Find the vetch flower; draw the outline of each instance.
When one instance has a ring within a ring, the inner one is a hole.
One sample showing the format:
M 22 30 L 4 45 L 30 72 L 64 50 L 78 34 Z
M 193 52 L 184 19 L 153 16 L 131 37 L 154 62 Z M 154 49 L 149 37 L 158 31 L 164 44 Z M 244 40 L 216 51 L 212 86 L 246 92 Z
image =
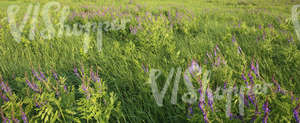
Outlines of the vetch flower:
M 74 70 L 73 70 L 75 74 L 77 77 L 81 78 L 79 72 L 78 74 L 78 70 L 77 67 L 74 67 Z
M 27 79 L 25 80 L 28 86 L 33 90 L 38 93 L 40 93 L 40 91 L 38 87 L 35 83 L 32 82 L 32 83 Z
M 293 109 L 293 111 L 294 117 L 296 121 L 296 123 L 300 123 L 299 115 L 299 111 L 300 105 L 299 103 L 295 109 Z
M 268 100 L 266 100 L 263 106 L 263 107 L 264 112 L 263 123 L 267 123 L 268 117 L 270 111 L 268 105 L 269 105 Z
M 33 68 L 32 71 L 32 72 L 35 77 L 40 81 L 42 81 L 42 80 L 38 74 Z
M 190 73 L 193 77 L 200 75 L 202 71 L 201 72 L 201 68 L 198 63 L 194 60 L 192 60 L 191 66 L 188 68 Z
M 249 71 L 248 76 L 251 83 L 252 84 L 254 84 L 253 77 L 251 74 L 251 71 Z
M 244 74 L 244 71 L 241 76 L 244 81 L 246 85 L 247 87 L 248 85 L 248 83 L 246 78 Z
M 54 71 L 52 71 L 53 77 L 56 79 L 54 80 L 58 80 L 58 76 L 56 72 Z
M 213 94 L 209 87 L 209 84 L 206 90 L 206 94 L 208 99 L 208 104 L 210 107 L 213 112 L 213 102 L 214 104 L 213 98 Z

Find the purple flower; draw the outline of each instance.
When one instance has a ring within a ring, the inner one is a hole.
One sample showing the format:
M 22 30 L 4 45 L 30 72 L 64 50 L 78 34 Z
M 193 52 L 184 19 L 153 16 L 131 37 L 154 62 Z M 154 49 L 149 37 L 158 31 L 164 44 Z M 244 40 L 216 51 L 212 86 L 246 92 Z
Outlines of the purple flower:
M 232 41 L 233 43 L 236 42 L 236 37 L 234 36 L 232 36 Z
M 77 77 L 81 78 L 78 72 L 78 70 L 75 66 L 74 68 L 74 72 Z
M 44 73 L 40 71 L 40 75 L 44 81 L 47 81 L 47 79 L 44 74 Z
M 277 81 L 277 79 L 276 81 L 274 76 L 273 75 L 272 80 L 275 84 L 277 88 L 277 92 L 278 92 L 284 93 L 283 89 L 282 91 L 280 85 Z
M 258 78 L 259 76 L 259 64 L 257 59 L 256 63 L 256 67 L 255 71 L 256 69 L 255 73 Z
M 0 94 L 2 99 L 7 102 L 10 100 L 6 97 L 5 93 L 4 95 L 0 89 Z
M 254 84 L 253 77 L 251 74 L 251 70 L 248 74 L 248 76 L 250 80 L 251 84 Z
M 56 72 L 54 71 L 52 71 L 53 77 L 56 79 L 54 80 L 58 80 L 58 76 Z
M 228 82 L 224 82 L 224 89 L 226 89 L 227 83 Z
M 65 84 L 64 89 L 64 91 L 67 92 L 67 86 Z
M 201 85 L 200 84 L 200 89 L 198 91 L 200 95 L 200 98 L 198 106 L 202 112 L 204 119 L 205 123 L 208 123 L 208 120 L 207 113 L 204 108 L 205 100 L 204 94 L 202 92 L 203 89 Z
M 214 48 L 214 56 L 217 56 L 216 48 Z
M 207 89 L 206 88 L 206 93 L 208 100 L 208 104 L 209 104 L 212 111 L 213 111 L 213 102 L 214 104 L 213 98 L 213 94 L 209 88 L 209 85 Z
M 11 93 L 11 88 L 7 85 L 9 84 L 5 83 L 2 81 L 0 85 L 2 90 L 6 93 L 12 94 Z
M 243 80 L 244 80 L 246 85 L 248 86 L 248 83 L 246 78 L 243 72 L 242 75 L 241 75 Z
M 263 107 L 264 112 L 263 123 L 267 123 L 268 117 L 270 111 L 268 105 L 269 105 L 268 100 L 266 100 L 263 106 Z
M 38 93 L 40 93 L 40 91 L 38 87 L 35 83 L 32 82 L 32 83 L 28 80 L 27 79 L 25 80 L 28 86 L 33 90 Z
M 299 116 L 299 111 L 300 105 L 299 103 L 295 109 L 293 109 L 293 113 L 296 121 L 296 123 L 300 123 Z
M 32 72 L 35 77 L 40 81 L 42 81 L 42 80 L 38 74 L 33 68 L 32 71 Z
M 221 61 L 219 60 L 221 60 L 220 55 L 217 60 L 216 66 L 219 66 Z
M 88 87 L 83 84 L 82 83 L 81 87 L 84 92 L 87 96 L 87 100 L 88 99 L 90 98 L 90 94 L 88 90 Z
M 262 26 L 260 24 L 259 27 L 260 31 L 262 28 Z
M 198 63 L 194 60 L 192 60 L 191 66 L 188 68 L 190 73 L 190 75 L 191 73 L 193 77 L 194 77 L 199 74 L 201 74 L 201 68 Z

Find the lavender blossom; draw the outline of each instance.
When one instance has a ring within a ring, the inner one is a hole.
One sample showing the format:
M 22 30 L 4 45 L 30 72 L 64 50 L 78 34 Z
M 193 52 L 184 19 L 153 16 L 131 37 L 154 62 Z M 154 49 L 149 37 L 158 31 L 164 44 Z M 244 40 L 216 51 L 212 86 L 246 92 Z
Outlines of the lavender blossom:
M 204 119 L 205 123 L 208 123 L 208 120 L 207 113 L 204 108 L 205 100 L 204 94 L 202 93 L 203 87 L 202 89 L 202 85 L 200 82 L 200 89 L 198 91 L 200 95 L 200 98 L 198 106 L 202 112 Z
M 275 79 L 273 75 L 272 80 L 274 82 L 277 87 L 277 92 L 285 93 L 283 91 L 283 89 L 282 91 L 280 85 Z
M 38 74 L 33 68 L 32 71 L 32 72 L 35 77 L 40 81 L 42 81 L 42 80 Z
M 75 66 L 74 68 L 74 72 L 77 77 L 81 78 L 79 72 L 78 74 L 78 70 Z
M 64 89 L 64 91 L 67 92 L 67 86 L 65 84 Z
M 58 80 L 58 76 L 56 72 L 54 71 L 52 71 L 53 77 L 56 79 L 54 80 Z
M 47 79 L 44 74 L 44 73 L 40 71 L 40 78 L 41 76 L 43 80 L 46 81 L 47 81 Z
M 263 123 L 267 123 L 268 117 L 270 111 L 268 106 L 269 104 L 267 99 L 263 106 L 263 109 L 265 113 L 264 112 Z
M 213 94 L 209 88 L 209 85 L 207 89 L 206 88 L 206 93 L 208 100 L 208 104 L 209 104 L 212 111 L 213 111 L 213 102 L 214 104 L 213 98 Z
M 227 82 L 224 82 L 224 87 L 223 87 L 225 91 L 227 84 Z
M 253 77 L 251 74 L 251 70 L 248 74 L 248 76 L 250 80 L 251 84 L 254 84 Z
M 12 94 L 11 93 L 11 88 L 7 85 L 9 84 L 5 83 L 2 81 L 0 85 L 2 90 L 6 93 Z
M 194 60 L 192 60 L 191 66 L 188 68 L 190 73 L 190 75 L 191 73 L 193 77 L 197 76 L 197 75 L 201 74 L 202 70 L 201 72 L 201 66 L 199 66 L 199 64 Z
M 300 123 L 299 115 L 299 111 L 300 105 L 299 103 L 295 109 L 293 109 L 293 113 L 296 121 L 296 123 Z
M 248 86 L 248 83 L 246 78 L 243 72 L 242 75 L 241 75 L 243 80 L 245 81 L 246 86 Z
M 30 81 L 26 79 L 27 80 L 25 80 L 28 86 L 33 90 L 38 93 L 40 92 L 38 87 L 35 83 L 31 83 Z
M 214 56 L 217 56 L 216 48 L 214 48 Z
M 0 94 L 2 99 L 7 102 L 10 100 L 6 97 L 5 93 L 4 95 L 0 89 Z

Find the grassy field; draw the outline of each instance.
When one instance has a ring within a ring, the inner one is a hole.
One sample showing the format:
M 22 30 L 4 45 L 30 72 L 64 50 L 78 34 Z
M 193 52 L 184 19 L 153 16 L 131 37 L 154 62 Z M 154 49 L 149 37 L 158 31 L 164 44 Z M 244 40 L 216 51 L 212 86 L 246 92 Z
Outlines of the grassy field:
M 44 17 L 43 7 L 51 1 L 41 0 L 18 0 L 12 1 L 0 0 L 0 84 L 1 88 L 0 113 L 2 122 L 93 122 L 128 122 L 132 123 L 151 122 L 263 122 L 275 123 L 280 122 L 299 122 L 298 117 L 300 90 L 300 45 L 292 18 L 292 7 L 300 3 L 296 0 L 152 0 L 78 0 L 55 1 L 61 6 L 56 12 L 54 6 L 48 13 L 55 32 L 50 39 L 44 38 L 40 33 L 49 30 L 51 26 Z M 61 37 L 58 33 L 62 16 L 66 18 L 63 24 L 71 27 L 75 24 L 84 25 L 91 23 L 110 23 L 99 27 L 102 31 L 102 50 L 98 50 L 97 30 L 84 30 L 78 35 L 67 35 L 67 28 Z M 19 43 L 12 32 L 14 24 L 9 24 L 13 19 L 7 12 L 12 5 L 19 6 L 19 10 L 15 15 L 18 30 L 23 21 L 29 6 L 33 5 L 28 21 L 24 24 Z M 159 89 L 167 88 L 163 100 L 163 106 L 158 105 L 154 95 L 152 73 L 156 70 L 161 71 L 161 75 L 155 80 Z M 204 95 L 204 100 L 198 99 L 194 103 L 189 103 L 183 100 L 184 95 L 191 91 L 186 82 L 191 82 L 197 97 Z M 273 84 L 266 88 L 265 93 L 250 94 L 255 85 L 264 85 Z M 218 87 L 234 91 L 230 97 L 223 92 L 223 98 L 217 98 L 218 93 L 215 93 Z M 179 77 L 177 104 L 170 103 L 176 86 L 176 73 Z M 238 89 L 244 85 L 249 93 L 241 94 Z M 70 13 L 64 16 L 62 10 L 66 6 L 70 7 Z M 244 104 L 244 115 L 240 114 L 240 101 Z M 210 71 L 208 80 L 202 81 L 206 71 Z M 86 48 L 85 42 L 86 33 L 90 40 Z M 190 69 L 191 76 L 187 77 L 185 69 Z M 214 93 L 209 93 L 205 82 Z M 31 33 L 35 31 L 35 36 L 31 40 Z M 193 72 L 198 71 L 197 64 L 201 68 L 202 72 Z M 165 85 L 170 78 L 170 87 Z M 229 101 L 231 108 L 227 109 Z M 213 95 L 213 102 L 209 95 Z M 174 67 L 174 76 L 171 72 Z M 178 68 L 183 69 L 177 73 Z M 121 24 L 126 19 L 127 23 Z M 32 31 L 33 24 L 36 28 Z M 242 94 L 243 100 L 239 101 Z M 36 11 L 37 17 L 33 17 Z

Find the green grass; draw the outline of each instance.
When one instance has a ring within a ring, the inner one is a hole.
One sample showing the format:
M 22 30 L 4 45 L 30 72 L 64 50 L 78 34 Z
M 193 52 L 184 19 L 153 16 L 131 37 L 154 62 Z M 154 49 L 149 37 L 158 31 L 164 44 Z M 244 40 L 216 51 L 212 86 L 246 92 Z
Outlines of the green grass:
M 211 88 L 222 87 L 225 81 L 230 85 L 243 85 L 244 83 L 241 77 L 242 71 L 249 71 L 252 60 L 258 60 L 261 79 L 255 79 L 255 83 L 260 84 L 264 82 L 272 83 L 273 75 L 283 89 L 293 92 L 298 98 L 300 94 L 300 47 L 299 40 L 296 36 L 291 18 L 291 10 L 292 6 L 300 3 L 289 0 L 190 0 L 160 0 L 156 1 L 146 0 L 142 1 L 136 0 L 131 4 L 126 0 L 115 0 L 111 1 L 101 0 L 96 2 L 80 0 L 68 0 L 59 2 L 72 8 L 70 10 L 83 11 L 82 6 L 87 5 L 92 7 L 87 10 L 99 9 L 94 7 L 122 7 L 121 11 L 127 11 L 133 16 L 126 17 L 131 20 L 126 26 L 125 30 L 104 32 L 103 43 L 103 49 L 100 53 L 94 46 L 95 40 L 91 42 L 92 46 L 86 54 L 82 52 L 83 42 L 83 36 L 77 37 L 58 37 L 48 40 L 38 39 L 30 41 L 24 37 L 20 43 L 16 43 L 10 33 L 7 21 L 1 21 L 0 38 L 0 73 L 4 80 L 8 82 L 16 93 L 20 95 L 22 86 L 17 86 L 19 81 L 14 77 L 24 78 L 26 73 L 30 73 L 32 68 L 36 69 L 40 68 L 44 71 L 48 71 L 49 76 L 51 70 L 55 70 L 61 76 L 65 76 L 67 85 L 74 85 L 76 89 L 81 87 L 73 72 L 74 66 L 92 67 L 99 70 L 100 77 L 107 85 L 107 91 L 116 94 L 116 100 L 120 102 L 120 113 L 111 113 L 110 122 L 204 122 L 202 114 L 197 103 L 193 105 L 194 111 L 194 116 L 188 120 L 188 105 L 181 100 L 181 96 L 187 92 L 182 75 L 179 87 L 178 102 L 175 106 L 170 102 L 173 85 L 173 80 L 166 94 L 163 107 L 157 106 L 151 91 L 151 85 L 147 83 L 149 76 L 149 72 L 144 72 L 142 65 L 145 64 L 150 69 L 158 69 L 162 71 L 162 77 L 157 81 L 162 89 L 171 68 L 181 67 L 185 70 L 193 59 L 197 61 L 205 68 L 212 71 L 210 82 Z M 290 102 L 290 96 L 271 93 L 272 94 L 258 96 L 259 110 L 263 112 L 261 107 L 267 97 L 270 101 L 271 110 L 268 122 L 295 122 L 292 110 L 300 101 Z M 163 22 L 160 17 L 156 22 L 142 22 L 143 30 L 138 30 L 136 35 L 130 34 L 130 26 L 138 24 L 134 18 L 135 15 L 144 16 L 147 11 L 158 15 L 162 12 L 166 15 L 171 9 L 172 18 L 176 18 L 176 11 L 182 12 L 186 15 L 192 15 L 188 11 L 193 13 L 194 19 L 185 18 L 174 22 L 174 28 L 168 27 L 170 21 Z M 215 103 L 216 113 L 209 112 L 209 120 L 213 122 L 243 122 L 250 121 L 255 109 L 254 107 L 246 108 L 246 115 L 243 120 L 225 118 L 225 103 L 221 101 Z M 23 18 L 27 4 L 36 2 L 26 0 L 22 1 L 0 1 L 1 19 L 7 16 L 5 12 L 8 6 L 14 4 L 23 6 L 19 19 Z M 219 54 L 228 64 L 217 67 L 210 66 L 214 61 L 208 59 L 206 52 L 212 53 L 217 44 L 220 49 Z M 69 20 L 68 24 L 79 22 L 85 23 L 87 19 L 78 18 L 73 20 Z M 104 18 L 97 17 L 88 21 L 99 22 L 103 20 L 111 20 L 108 16 Z M 238 46 L 242 48 L 243 54 L 237 54 Z M 264 114 L 260 114 L 256 122 L 260 122 Z M 232 36 L 236 36 L 236 43 L 232 43 Z M 199 87 L 197 82 L 193 81 L 194 87 Z M 139 10 L 135 12 L 136 6 L 142 6 Z M 289 38 L 293 36 L 293 42 L 289 43 Z M 49 1 L 42 1 L 41 6 Z M 52 15 L 56 18 L 60 16 L 57 14 Z M 261 38 L 265 31 L 265 39 Z M 270 23 L 274 28 L 268 28 Z M 41 17 L 39 22 L 43 26 Z M 29 30 L 29 25 L 24 28 Z M 234 106 L 239 105 L 235 101 Z M 238 112 L 238 108 L 232 110 Z M 128 11 L 125 6 L 129 6 Z M 260 24 L 263 29 L 259 29 Z M 260 40 L 256 41 L 259 36 Z

